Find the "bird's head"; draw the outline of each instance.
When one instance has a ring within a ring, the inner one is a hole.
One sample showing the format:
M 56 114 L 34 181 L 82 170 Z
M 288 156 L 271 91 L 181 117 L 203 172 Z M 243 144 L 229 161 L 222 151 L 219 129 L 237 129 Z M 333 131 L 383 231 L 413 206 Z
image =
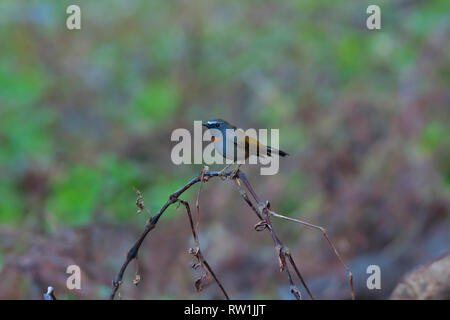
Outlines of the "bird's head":
M 211 119 L 206 122 L 202 124 L 204 126 L 209 129 L 225 130 L 228 129 L 236 129 L 236 127 L 230 124 L 226 121 L 221 119 Z

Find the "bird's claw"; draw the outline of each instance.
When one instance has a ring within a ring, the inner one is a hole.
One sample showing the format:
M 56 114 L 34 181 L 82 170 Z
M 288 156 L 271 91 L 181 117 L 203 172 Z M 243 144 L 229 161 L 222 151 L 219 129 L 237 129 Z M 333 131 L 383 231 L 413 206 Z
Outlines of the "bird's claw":
M 235 170 L 229 175 L 230 179 L 234 179 L 237 178 L 240 171 L 238 167 L 236 170 Z
M 225 168 L 221 170 L 218 175 L 222 181 L 226 180 L 227 178 L 226 174 L 225 176 L 226 168 Z

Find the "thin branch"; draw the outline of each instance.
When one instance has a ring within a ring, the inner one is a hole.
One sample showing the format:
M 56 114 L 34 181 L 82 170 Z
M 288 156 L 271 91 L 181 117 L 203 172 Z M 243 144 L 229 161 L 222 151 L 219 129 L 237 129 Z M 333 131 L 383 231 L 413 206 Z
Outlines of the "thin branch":
M 208 263 L 204 257 L 200 249 L 199 244 L 197 228 L 193 221 L 189 204 L 187 202 L 180 199 L 179 202 L 185 206 L 186 210 L 189 220 L 193 236 L 196 244 L 196 248 L 194 249 L 191 248 L 190 253 L 194 255 L 198 261 L 203 270 L 210 274 L 213 278 L 228 301 L 230 299 L 222 284 L 218 279 Z
M 294 297 L 299 300 L 302 298 L 300 292 L 294 282 L 286 262 L 286 257 L 288 257 L 289 261 L 306 290 L 311 299 L 314 299 L 311 292 L 303 278 L 293 259 L 290 255 L 288 248 L 282 243 L 274 230 L 270 220 L 270 215 L 266 205 L 261 202 L 248 181 L 244 173 L 239 172 L 235 176 L 236 184 L 243 199 L 252 209 L 261 221 L 255 226 L 255 230 L 260 231 L 267 229 L 271 234 L 278 257 L 280 267 L 280 271 L 285 271 L 287 275 L 291 290 L 290 290 Z M 258 204 L 258 207 L 255 206 L 241 186 L 241 180 Z
M 192 179 L 184 186 L 170 195 L 167 201 L 158 212 L 154 217 L 149 218 L 146 224 L 145 228 L 143 232 L 139 238 L 126 254 L 126 258 L 119 271 L 115 277 L 113 281 L 112 288 L 110 295 L 110 299 L 114 299 L 115 296 L 121 284 L 122 284 L 123 276 L 130 262 L 137 257 L 140 248 L 144 240 L 149 232 L 154 229 L 156 225 L 160 218 L 169 206 L 173 204 L 178 201 L 178 197 L 195 184 L 201 181 L 206 181 L 210 178 L 219 176 L 220 172 L 216 171 L 210 171 L 204 172 L 202 171 L 198 176 Z M 227 171 L 222 175 L 228 176 L 234 172 L 231 171 Z
M 353 282 L 353 276 L 350 270 L 344 262 L 333 243 L 332 243 L 323 227 L 315 225 L 296 219 L 280 215 L 270 210 L 270 203 L 263 204 L 256 194 L 246 177 L 244 173 L 237 174 L 258 204 L 258 210 L 263 212 L 268 215 L 273 215 L 277 217 L 299 223 L 320 230 L 323 234 L 331 248 L 332 248 L 335 254 L 348 273 L 352 299 L 354 300 L 355 298 Z M 304 282 L 292 257 L 291 256 L 289 260 L 296 271 L 297 274 L 309 293 L 309 289 L 305 286 Z
M 341 257 L 337 250 L 335 246 L 329 238 L 326 232 L 325 228 L 298 219 L 292 218 L 278 214 L 270 210 L 269 209 L 269 213 L 274 216 L 283 219 L 302 224 L 303 225 L 320 230 L 324 236 L 335 255 L 348 273 L 350 286 L 351 290 L 352 299 L 355 300 L 353 281 L 353 276 L 350 270 Z
M 195 230 L 197 231 L 199 226 L 200 218 L 199 203 L 199 199 L 203 183 L 204 177 L 207 167 L 204 167 L 201 173 L 199 190 L 198 191 L 196 201 L 196 221 Z M 198 248 L 199 247 L 198 238 L 197 236 L 196 240 L 196 244 Z
M 223 287 L 204 258 L 200 250 L 198 238 L 199 208 L 199 197 L 201 190 L 202 183 L 214 177 L 228 177 L 234 179 L 241 195 L 245 202 L 249 205 L 256 215 L 260 222 L 255 225 L 255 231 L 261 231 L 267 229 L 270 233 L 277 253 L 280 267 L 280 271 L 285 271 L 287 275 L 290 285 L 290 290 L 296 299 L 302 299 L 301 295 L 292 278 L 286 258 L 294 270 L 311 299 L 314 299 L 287 247 L 281 242 L 272 225 L 270 219 L 272 215 L 279 218 L 285 219 L 306 225 L 321 230 L 334 252 L 349 274 L 352 297 L 354 300 L 353 276 L 327 235 L 324 228 L 299 220 L 283 216 L 271 211 L 269 202 L 263 203 L 256 194 L 243 172 L 227 171 L 223 173 L 216 171 L 206 171 L 205 167 L 200 174 L 191 180 L 184 186 L 169 196 L 169 198 L 155 216 L 148 219 L 144 230 L 139 238 L 127 253 L 126 258 L 120 270 L 114 279 L 110 299 L 114 298 L 122 282 L 123 276 L 129 264 L 132 260 L 137 258 L 138 252 L 144 240 L 149 232 L 154 229 L 159 219 L 169 206 L 177 202 L 181 203 L 185 206 L 190 222 L 193 235 L 196 245 L 196 250 L 191 250 L 200 263 L 214 279 L 227 299 L 230 299 Z M 186 201 L 177 198 L 191 187 L 198 182 L 202 182 L 197 195 L 196 206 L 196 223 L 193 221 L 189 205 Z M 254 204 L 248 196 L 246 191 L 241 187 L 241 181 L 252 196 L 257 205 Z

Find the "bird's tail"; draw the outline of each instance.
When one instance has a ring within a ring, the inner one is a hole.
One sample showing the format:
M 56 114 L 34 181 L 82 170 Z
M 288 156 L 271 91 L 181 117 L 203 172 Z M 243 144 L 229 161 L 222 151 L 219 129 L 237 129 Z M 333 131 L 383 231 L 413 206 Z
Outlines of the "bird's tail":
M 268 156 L 271 156 L 272 153 L 275 153 L 282 157 L 288 156 L 289 154 L 281 150 L 276 149 L 269 146 L 267 146 L 267 152 Z

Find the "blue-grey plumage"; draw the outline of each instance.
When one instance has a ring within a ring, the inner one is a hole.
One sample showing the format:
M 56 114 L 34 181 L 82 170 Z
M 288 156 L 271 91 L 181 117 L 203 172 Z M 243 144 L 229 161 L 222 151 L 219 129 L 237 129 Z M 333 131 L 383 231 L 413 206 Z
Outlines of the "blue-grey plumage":
M 257 140 L 245 134 L 245 133 L 242 129 L 238 129 L 226 121 L 221 119 L 212 119 L 202 124 L 202 125 L 209 129 L 212 135 L 212 141 L 214 141 L 214 148 L 223 156 L 234 161 L 247 159 L 250 155 L 263 156 L 270 156 L 275 153 L 283 157 L 288 155 L 286 152 L 264 145 Z

